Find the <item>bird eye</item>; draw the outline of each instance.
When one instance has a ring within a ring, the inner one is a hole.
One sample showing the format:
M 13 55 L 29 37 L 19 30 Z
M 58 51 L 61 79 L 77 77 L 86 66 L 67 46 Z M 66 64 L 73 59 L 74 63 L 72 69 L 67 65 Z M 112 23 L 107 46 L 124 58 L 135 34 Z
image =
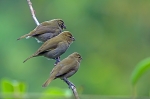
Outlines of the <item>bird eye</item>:
M 80 58 L 81 58 L 81 56 L 77 57 Z
M 66 27 L 63 22 L 60 22 L 59 25 L 62 29 L 66 29 Z

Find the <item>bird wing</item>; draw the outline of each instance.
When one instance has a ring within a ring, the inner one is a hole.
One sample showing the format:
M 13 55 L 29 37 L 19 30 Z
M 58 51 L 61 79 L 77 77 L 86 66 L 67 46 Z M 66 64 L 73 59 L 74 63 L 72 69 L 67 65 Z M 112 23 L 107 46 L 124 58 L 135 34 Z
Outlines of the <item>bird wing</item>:
M 50 39 L 45 42 L 37 51 L 35 54 L 36 55 L 37 55 L 43 52 L 52 50 L 53 49 L 57 48 L 58 45 L 61 41 L 62 40 L 58 38 L 60 37 L 57 37 Z
M 62 67 L 60 66 L 55 67 L 57 66 L 55 66 L 52 71 L 50 77 L 46 80 L 42 86 L 43 87 L 44 87 L 48 86 L 50 82 L 54 79 L 55 79 L 56 76 L 59 71 Z
M 56 71 L 59 66 L 60 69 L 62 68 L 62 67 L 70 63 L 71 61 L 71 59 L 67 58 L 64 59 L 55 66 L 50 73 L 51 74 L 55 71 Z M 60 68 L 60 67 L 61 67 L 61 68 Z M 60 70 L 59 70 L 59 71 L 60 71 Z
M 58 27 L 52 25 L 52 23 L 48 23 L 47 21 L 40 24 L 40 25 L 36 27 L 33 31 L 30 32 L 30 35 L 33 36 L 46 33 L 55 33 L 56 29 L 58 29 Z
M 52 70 L 50 73 L 51 75 L 55 73 L 53 72 L 57 73 L 55 75 L 55 77 L 60 70 L 61 70 L 62 66 L 60 65 L 56 65 Z
M 58 77 L 67 73 L 73 70 L 74 70 L 75 66 L 76 66 L 76 62 L 73 60 L 69 60 L 71 61 L 67 61 L 67 64 L 63 65 L 61 69 L 61 71 L 60 69 L 56 76 Z
M 58 43 L 56 48 L 47 50 L 47 51 L 51 51 L 52 54 L 53 52 L 53 56 L 57 57 L 63 55 L 61 54 L 65 53 L 69 46 L 69 44 L 68 43 L 64 41 L 65 42 L 60 42 Z

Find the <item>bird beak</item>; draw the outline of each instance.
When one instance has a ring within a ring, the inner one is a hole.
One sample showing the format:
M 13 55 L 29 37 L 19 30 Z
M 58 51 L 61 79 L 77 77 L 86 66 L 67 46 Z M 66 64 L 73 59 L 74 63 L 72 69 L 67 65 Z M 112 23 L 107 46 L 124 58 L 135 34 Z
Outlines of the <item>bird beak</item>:
M 75 39 L 76 38 L 72 37 L 72 41 L 75 41 Z
M 66 27 L 67 26 L 63 25 L 63 28 L 66 29 Z

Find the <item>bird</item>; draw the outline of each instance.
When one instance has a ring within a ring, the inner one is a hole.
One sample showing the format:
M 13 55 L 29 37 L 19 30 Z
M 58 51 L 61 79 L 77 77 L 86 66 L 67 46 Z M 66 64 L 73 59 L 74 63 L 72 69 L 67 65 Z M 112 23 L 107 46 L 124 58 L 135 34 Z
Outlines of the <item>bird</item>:
M 43 87 L 47 87 L 50 83 L 52 80 L 59 78 L 62 80 L 64 80 L 69 86 L 73 85 L 74 87 L 73 83 L 70 82 L 67 78 L 71 77 L 73 75 L 78 71 L 80 64 L 80 63 L 82 59 L 81 55 L 79 53 L 75 52 L 69 55 L 69 56 L 58 63 L 52 70 L 50 74 L 50 77 L 46 80 L 42 86 Z
M 39 49 L 32 55 L 25 60 L 24 59 L 23 63 L 27 61 L 28 60 L 33 57 L 42 56 L 46 57 L 50 59 L 54 59 L 56 60 L 55 65 L 60 61 L 59 59 L 62 54 L 66 52 L 66 51 L 73 42 L 74 40 L 75 42 L 75 39 L 71 33 L 72 32 L 66 31 L 65 31 L 61 33 L 57 36 L 54 36 L 56 37 L 50 39 L 43 43 Z
M 23 38 L 27 38 L 32 37 L 36 38 L 36 39 L 38 43 L 47 41 L 47 40 L 52 38 L 56 36 L 61 33 L 65 28 L 66 30 L 66 27 L 63 20 L 61 19 L 55 19 L 51 20 L 43 22 L 39 25 L 33 30 L 29 33 L 24 35 L 17 39 L 18 40 L 22 39 Z

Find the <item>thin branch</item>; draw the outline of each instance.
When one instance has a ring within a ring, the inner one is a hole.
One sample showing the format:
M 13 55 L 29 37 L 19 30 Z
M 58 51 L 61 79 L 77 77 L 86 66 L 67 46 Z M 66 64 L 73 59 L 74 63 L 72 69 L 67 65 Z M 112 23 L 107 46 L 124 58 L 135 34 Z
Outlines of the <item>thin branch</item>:
M 79 99 L 79 97 L 75 86 L 71 86 L 71 88 L 76 99 Z
M 32 16 L 37 26 L 40 25 L 40 24 L 37 19 L 35 15 L 34 8 L 33 10 L 32 4 L 30 0 L 27 0 L 28 4 L 29 5 Z
M 76 99 L 80 99 L 79 98 L 75 85 L 67 79 L 65 78 L 62 80 L 67 83 L 65 84 L 67 84 L 69 88 L 71 88 L 74 95 Z

